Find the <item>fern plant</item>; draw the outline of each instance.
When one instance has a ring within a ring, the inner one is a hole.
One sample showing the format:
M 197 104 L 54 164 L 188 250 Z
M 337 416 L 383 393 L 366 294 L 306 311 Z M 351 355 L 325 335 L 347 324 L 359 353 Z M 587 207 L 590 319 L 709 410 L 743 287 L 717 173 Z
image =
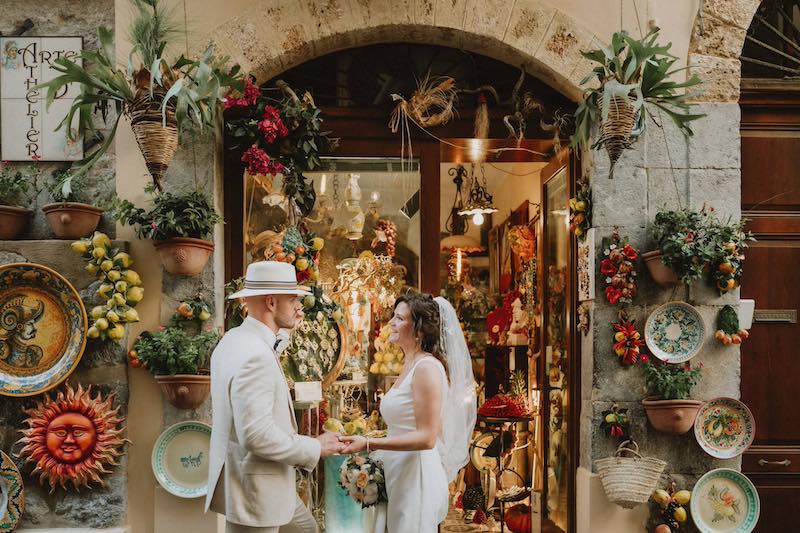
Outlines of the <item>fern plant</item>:
M 584 94 L 584 99 L 575 112 L 575 132 L 571 140 L 573 146 L 582 147 L 588 144 L 593 125 L 606 122 L 620 101 L 632 106 L 635 117 L 634 129 L 628 132 L 627 148 L 633 140 L 645 130 L 647 117 L 653 112 L 648 105 L 658 108 L 668 115 L 684 135 L 689 136 L 693 134 L 689 123 L 705 115 L 689 113 L 688 99 L 697 93 L 684 91 L 702 83 L 696 73 L 684 81 L 673 81 L 671 77 L 691 67 L 672 69 L 678 58 L 668 52 L 672 44 L 658 45 L 659 29 L 655 28 L 641 39 L 634 39 L 624 31 L 614 33 L 610 46 L 581 53 L 584 57 L 599 64 L 581 81 L 581 85 L 598 82 L 599 86 L 588 88 Z M 601 134 L 590 148 L 597 149 L 609 142 L 609 136 Z M 612 160 L 612 171 L 615 158 L 609 153 Z

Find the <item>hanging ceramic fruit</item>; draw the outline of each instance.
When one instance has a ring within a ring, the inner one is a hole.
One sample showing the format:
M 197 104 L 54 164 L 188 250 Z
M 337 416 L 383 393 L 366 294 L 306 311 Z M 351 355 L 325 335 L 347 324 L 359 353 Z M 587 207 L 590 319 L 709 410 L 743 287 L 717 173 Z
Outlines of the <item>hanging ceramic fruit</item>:
M 531 508 L 524 504 L 518 504 L 509 508 L 505 513 L 504 518 L 505 524 L 512 533 L 530 533 L 532 529 Z
M 664 522 L 655 528 L 655 533 L 673 533 L 685 525 L 688 515 L 686 508 L 691 498 L 691 492 L 687 490 L 676 490 L 676 485 L 673 481 L 668 491 L 663 489 L 657 489 L 652 496 L 652 500 L 659 506 L 660 510 L 661 518 Z
M 719 312 L 717 318 L 717 330 L 715 334 L 716 340 L 725 345 L 736 344 L 740 344 L 749 337 L 749 332 L 745 329 L 739 327 L 738 313 L 731 305 L 725 305 Z

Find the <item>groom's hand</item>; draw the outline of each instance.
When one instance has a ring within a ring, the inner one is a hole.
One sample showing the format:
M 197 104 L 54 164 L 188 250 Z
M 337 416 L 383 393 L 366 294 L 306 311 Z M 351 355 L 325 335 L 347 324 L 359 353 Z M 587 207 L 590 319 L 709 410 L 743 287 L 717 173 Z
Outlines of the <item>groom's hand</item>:
M 320 457 L 323 458 L 340 453 L 344 447 L 344 444 L 339 440 L 339 436 L 337 433 L 325 432 L 318 436 L 317 438 L 321 445 L 321 452 Z

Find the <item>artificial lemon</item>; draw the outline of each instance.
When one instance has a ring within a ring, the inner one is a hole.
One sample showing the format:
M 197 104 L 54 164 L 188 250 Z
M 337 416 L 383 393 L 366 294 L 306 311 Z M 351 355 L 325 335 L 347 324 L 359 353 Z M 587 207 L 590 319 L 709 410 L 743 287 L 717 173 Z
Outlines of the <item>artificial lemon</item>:
M 108 336 L 113 340 L 120 340 L 124 337 L 125 333 L 125 329 L 122 324 L 118 324 L 108 331 Z
M 136 303 L 142 300 L 143 296 L 143 289 L 140 287 L 133 287 L 128 289 L 126 293 L 126 299 L 131 302 Z
M 320 237 L 315 237 L 311 242 L 311 246 L 313 250 L 317 251 L 322 249 L 325 243 L 324 239 Z
M 95 325 L 100 331 L 108 329 L 109 325 L 108 320 L 105 318 L 100 318 L 95 321 Z
M 83 240 L 79 240 L 71 243 L 71 249 L 78 253 L 85 253 L 88 251 L 89 243 Z
M 99 337 L 100 333 L 100 331 L 97 327 L 93 325 L 93 326 L 89 327 L 87 333 L 90 339 L 91 338 L 95 338 Z
M 106 308 L 103 306 L 94 306 L 91 311 L 91 315 L 94 320 L 96 320 L 104 316 L 106 312 Z
M 121 273 L 117 270 L 110 270 L 106 275 L 109 281 L 116 282 L 121 279 Z

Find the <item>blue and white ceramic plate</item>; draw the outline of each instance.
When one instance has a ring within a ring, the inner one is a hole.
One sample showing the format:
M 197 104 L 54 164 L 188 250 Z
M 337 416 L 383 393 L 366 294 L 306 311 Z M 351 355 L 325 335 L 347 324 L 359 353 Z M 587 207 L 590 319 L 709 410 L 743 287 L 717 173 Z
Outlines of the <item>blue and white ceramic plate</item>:
M 208 467 L 211 430 L 211 425 L 196 421 L 186 421 L 175 424 L 164 431 L 158 438 L 153 449 L 151 461 L 154 474 L 160 485 L 167 491 L 176 496 L 184 498 L 195 498 L 205 496 L 207 491 Z
M 0 451 L 0 455 L 2 459 L 0 466 L 0 532 L 9 532 L 15 530 L 19 522 L 24 511 L 24 501 L 23 482 L 20 473 L 12 459 L 5 452 Z
M 17 263 L 0 266 L 0 395 L 21 397 L 39 394 L 56 386 L 66 379 L 74 370 L 83 354 L 87 337 L 87 314 L 79 294 L 73 286 L 60 274 L 44 266 L 32 263 Z
M 675 301 L 663 304 L 659 307 L 648 317 L 645 327 L 645 340 L 648 348 L 653 355 L 668 363 L 681 363 L 689 360 L 699 352 L 703 344 L 705 336 L 705 328 L 702 318 L 697 310 L 689 304 Z
M 757 525 L 760 512 L 760 500 L 754 484 L 745 476 L 736 470 L 721 468 L 705 473 L 693 488 L 690 506 L 692 519 L 700 533 L 751 533 Z

